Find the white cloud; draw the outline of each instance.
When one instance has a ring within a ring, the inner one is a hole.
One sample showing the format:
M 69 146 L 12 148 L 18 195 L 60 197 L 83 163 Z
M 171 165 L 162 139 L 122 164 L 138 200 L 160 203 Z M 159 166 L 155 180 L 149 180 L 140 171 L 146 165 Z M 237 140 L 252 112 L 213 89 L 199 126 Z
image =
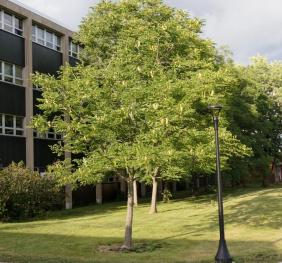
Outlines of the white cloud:
M 164 0 L 170 5 L 178 8 L 182 8 L 189 11 L 194 15 L 206 20 L 206 25 L 204 29 L 204 36 L 211 38 L 217 43 L 221 45 L 225 44 L 229 45 L 234 54 L 235 60 L 242 63 L 247 63 L 249 57 L 258 54 L 266 55 L 271 59 L 282 59 L 282 0 L 182 0 Z M 17 0 L 32 7 L 62 23 L 71 29 L 77 29 L 78 25 L 83 17 L 87 14 L 89 7 L 95 5 L 100 0 Z
M 60 23 L 73 30 L 77 30 L 79 24 L 81 20 L 89 11 L 89 7 L 95 5 L 100 0 L 16 0 L 22 3 L 27 6 L 33 8 L 31 9 L 37 10 L 44 15 Z
M 221 45 L 227 44 L 233 50 L 235 61 L 243 63 L 247 63 L 250 57 L 259 54 L 265 55 L 272 59 L 282 59 L 282 8 L 282 0 L 276 0 L 194 0 L 179 1 L 175 0 L 167 0 L 168 4 L 189 10 L 193 15 L 198 16 L 206 21 L 206 25 L 204 28 L 204 35 L 212 39 L 217 43 Z

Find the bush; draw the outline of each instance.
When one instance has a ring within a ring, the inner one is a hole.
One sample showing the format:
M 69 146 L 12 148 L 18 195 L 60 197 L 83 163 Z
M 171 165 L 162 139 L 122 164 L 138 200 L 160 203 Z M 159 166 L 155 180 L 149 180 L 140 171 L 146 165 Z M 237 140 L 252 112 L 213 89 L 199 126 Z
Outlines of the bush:
M 168 203 L 172 197 L 172 196 L 171 192 L 167 189 L 165 189 L 162 194 L 163 201 L 164 203 Z
M 15 164 L 17 163 L 13 163 L 6 168 L 5 168 L 0 171 L 0 219 L 20 219 L 32 217 L 44 214 L 46 211 L 61 208 L 63 204 L 63 195 L 60 188 L 57 187 L 55 181 L 52 177 L 40 176 L 38 172 L 34 172 L 24 167 L 23 163 Z

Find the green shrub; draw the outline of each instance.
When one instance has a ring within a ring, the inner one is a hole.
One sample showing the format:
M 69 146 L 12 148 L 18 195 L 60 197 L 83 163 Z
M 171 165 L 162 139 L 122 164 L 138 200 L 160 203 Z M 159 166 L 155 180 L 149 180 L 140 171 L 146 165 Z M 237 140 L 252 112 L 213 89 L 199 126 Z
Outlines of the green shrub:
M 44 214 L 46 211 L 61 208 L 63 204 L 63 195 L 60 188 L 57 187 L 54 179 L 49 176 L 40 176 L 38 172 L 34 172 L 29 169 L 25 168 L 23 163 L 15 164 L 17 163 L 12 163 L 11 165 L 5 168 L 0 171 L 0 219 L 20 219 L 32 217 Z
M 168 203 L 172 197 L 172 196 L 171 192 L 167 189 L 165 189 L 162 194 L 163 201 L 164 203 Z

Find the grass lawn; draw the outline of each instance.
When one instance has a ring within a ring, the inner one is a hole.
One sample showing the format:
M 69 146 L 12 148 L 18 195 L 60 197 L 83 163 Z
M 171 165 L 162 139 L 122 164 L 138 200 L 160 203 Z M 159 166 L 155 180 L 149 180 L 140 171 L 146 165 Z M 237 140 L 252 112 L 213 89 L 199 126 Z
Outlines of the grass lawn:
M 0 224 L 0 261 L 17 263 L 100 263 L 104 262 L 111 263 L 132 263 L 136 262 L 157 263 L 172 263 L 197 262 L 208 263 L 213 261 L 217 249 L 218 241 L 217 206 L 214 195 L 196 197 L 192 197 L 171 202 L 167 204 L 159 203 L 159 213 L 155 215 L 148 215 L 149 204 L 142 204 L 135 209 L 134 228 L 134 239 L 136 243 L 147 243 L 152 251 L 124 253 L 110 252 L 99 252 L 97 247 L 104 245 L 122 243 L 124 230 L 125 210 L 125 203 L 113 203 L 100 206 L 96 205 L 72 210 L 52 213 L 45 219 L 29 222 Z M 250 263 L 277 263 L 282 261 L 282 187 L 238 190 L 225 194 L 226 236 L 230 252 L 237 263 L 243 262 Z

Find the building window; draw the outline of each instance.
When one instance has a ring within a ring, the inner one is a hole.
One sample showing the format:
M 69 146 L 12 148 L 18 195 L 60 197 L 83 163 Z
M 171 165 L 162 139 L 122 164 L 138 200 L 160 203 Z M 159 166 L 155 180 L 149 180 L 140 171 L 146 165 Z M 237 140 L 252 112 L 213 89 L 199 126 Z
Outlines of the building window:
M 37 138 L 43 139 L 56 140 L 62 140 L 62 135 L 57 133 L 55 133 L 54 129 L 51 128 L 47 131 L 49 132 L 44 133 L 40 133 L 35 130 L 34 131 L 34 137 Z
M 77 44 L 70 40 L 69 43 L 69 56 L 79 59 L 80 57 L 80 53 L 82 49 L 82 47 L 78 44 Z
M 6 12 L 2 10 L 0 10 L 0 29 L 10 32 L 17 35 L 22 36 L 23 34 L 23 25 L 22 20 L 13 15 Z
M 5 135 L 20 136 L 24 136 L 24 117 L 17 116 L 4 114 L 0 114 L 0 135 Z
M 61 38 L 54 33 L 38 26 L 37 25 L 33 25 L 32 30 L 32 41 L 42 45 L 57 51 L 60 51 L 61 49 Z
M 0 61 L 0 81 L 10 82 L 11 83 L 19 85 L 23 85 L 23 81 L 22 74 L 23 68 L 19 66 L 15 65 L 2 61 Z

